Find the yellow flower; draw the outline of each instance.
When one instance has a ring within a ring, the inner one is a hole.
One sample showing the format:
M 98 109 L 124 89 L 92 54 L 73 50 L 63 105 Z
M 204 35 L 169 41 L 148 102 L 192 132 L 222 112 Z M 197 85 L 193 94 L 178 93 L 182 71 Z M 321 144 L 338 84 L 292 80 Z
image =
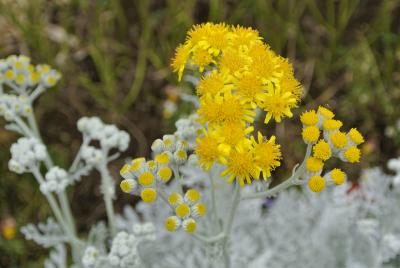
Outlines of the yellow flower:
M 189 206 L 187 204 L 183 203 L 179 204 L 175 209 L 175 213 L 178 217 L 183 218 L 184 218 L 190 215 L 191 211 Z
M 155 201 L 157 198 L 157 193 L 155 189 L 151 188 L 146 188 L 141 191 L 141 197 L 143 201 L 147 203 L 151 203 Z
M 252 72 L 246 72 L 238 78 L 235 83 L 236 89 L 237 94 L 243 98 L 245 100 L 252 103 L 256 103 L 258 100 L 262 99 L 262 95 L 264 94 L 265 87 L 262 82 L 263 81 Z
M 361 152 L 357 147 L 353 146 L 345 150 L 342 158 L 343 160 L 348 162 L 353 163 L 359 162 L 361 156 Z
M 347 142 L 347 138 L 345 133 L 338 131 L 330 135 L 330 139 L 332 143 L 336 148 L 340 149 L 346 146 Z
M 224 94 L 223 96 L 219 95 L 214 97 L 206 96 L 200 100 L 200 108 L 198 109 L 198 113 L 203 122 L 207 122 L 211 125 L 221 125 L 227 123 L 253 122 L 254 120 L 255 112 L 250 105 L 245 103 L 239 99 L 239 97 L 232 94 Z
M 320 159 L 324 161 L 328 160 L 331 156 L 332 154 L 331 149 L 328 143 L 324 140 L 320 140 L 313 148 L 313 156 Z
M 197 65 L 199 67 L 199 71 L 202 72 L 203 72 L 206 66 L 213 62 L 213 58 L 207 50 L 200 48 L 198 48 L 194 50 L 192 55 L 191 62 L 193 65 Z
M 192 204 L 198 202 L 200 198 L 200 194 L 197 190 L 193 189 L 189 189 L 185 194 L 184 198 L 185 198 L 186 201 Z
M 172 176 L 172 170 L 168 167 L 162 167 L 158 170 L 157 174 L 160 179 L 164 182 L 168 182 Z
M 264 83 L 269 83 L 275 80 L 279 76 L 278 69 L 278 59 L 274 52 L 270 49 L 268 45 L 260 43 L 262 44 L 255 44 L 249 51 L 249 55 L 251 59 L 251 65 L 249 68 L 253 73 L 261 78 Z
M 236 47 L 238 48 L 243 47 L 247 49 L 253 45 L 258 43 L 262 43 L 262 37 L 260 37 L 258 31 L 251 28 L 250 27 L 246 28 L 238 25 L 237 27 L 233 26 L 232 28 L 231 43 L 232 47 Z
M 181 195 L 177 193 L 174 193 L 170 194 L 168 198 L 168 202 L 173 206 L 177 206 L 177 205 L 182 203 L 183 201 L 183 199 Z
M 338 130 L 344 124 L 339 120 L 329 119 L 323 122 L 323 129 L 329 131 Z
M 251 58 L 245 54 L 233 49 L 227 49 L 222 55 L 219 61 L 219 66 L 221 71 L 228 74 L 232 76 L 238 76 L 242 73 L 249 68 L 249 64 L 251 63 Z
M 315 143 L 319 138 L 320 134 L 320 131 L 318 127 L 314 126 L 307 126 L 309 127 L 304 127 L 302 131 L 302 136 L 304 141 L 309 144 Z
M 314 157 L 309 157 L 306 161 L 306 168 L 309 172 L 314 173 L 316 173 L 322 170 L 324 164 L 323 164 L 322 160 L 319 159 Z
M 183 221 L 182 226 L 184 230 L 188 233 L 193 233 L 195 232 L 197 228 L 197 224 L 195 220 L 190 218 L 191 219 L 187 219 Z
M 330 110 L 322 106 L 319 106 L 317 112 L 320 115 L 325 119 L 332 119 L 334 117 L 334 113 Z
M 323 177 L 319 176 L 313 176 L 309 179 L 308 184 L 308 185 L 311 191 L 316 192 L 321 192 L 325 187 L 325 181 Z
M 296 103 L 296 100 L 291 93 L 287 92 L 282 94 L 279 89 L 272 90 L 271 90 L 263 96 L 261 107 L 267 112 L 266 117 L 264 122 L 267 124 L 272 118 L 277 122 L 281 122 L 282 118 L 286 116 L 290 118 L 293 116 L 291 109 L 292 105 Z
M 356 145 L 358 145 L 364 142 L 364 138 L 360 132 L 355 128 L 352 128 L 348 133 L 348 135 L 351 141 Z
M 201 217 L 205 215 L 207 210 L 205 205 L 202 203 L 199 203 L 195 204 L 192 208 L 192 215 L 196 217 Z
M 330 173 L 330 177 L 333 182 L 337 185 L 340 185 L 344 183 L 346 179 L 346 175 L 341 169 L 335 168 Z
M 205 49 L 208 49 L 209 53 L 213 55 L 217 56 L 228 47 L 229 43 L 229 35 L 228 33 L 229 29 L 224 23 L 214 24 L 208 23 L 208 32 L 203 39 L 199 43 L 200 46 Z
M 196 144 L 195 153 L 198 157 L 200 166 L 206 170 L 209 170 L 215 161 L 216 162 L 221 156 L 221 154 L 217 147 L 222 143 L 222 138 L 218 136 L 214 133 L 207 133 L 202 137 L 200 137 L 196 139 Z
M 280 145 L 275 143 L 277 137 L 272 136 L 269 140 L 262 136 L 261 132 L 258 132 L 257 142 L 252 136 L 252 141 L 254 148 L 255 162 L 261 170 L 263 175 L 264 181 L 271 176 L 271 171 L 280 166 L 280 160 L 282 156 L 280 149 Z
M 176 49 L 174 58 L 172 59 L 171 66 L 173 70 L 173 72 L 177 72 L 178 74 L 178 80 L 180 81 L 182 77 L 183 72 L 186 64 L 188 60 L 188 58 L 190 54 L 190 48 L 189 44 L 185 44 L 177 47 Z
M 174 216 L 169 216 L 165 221 L 164 225 L 167 231 L 171 232 L 176 231 L 179 227 L 181 222 L 180 221 L 178 217 Z
M 209 94 L 209 95 L 214 96 L 225 91 L 227 89 L 226 82 L 227 84 L 227 80 L 226 78 L 223 74 L 216 71 L 214 71 L 209 74 L 202 77 L 199 82 L 197 86 L 197 93 L 200 97 L 201 96 Z
M 318 116 L 314 109 L 303 113 L 302 114 L 300 117 L 301 122 L 306 126 L 315 126 L 318 122 Z
M 250 146 L 238 145 L 232 150 L 231 150 L 229 155 L 222 163 L 226 165 L 226 169 L 221 174 L 222 177 L 228 176 L 228 183 L 234 182 L 232 181 L 236 179 L 239 182 L 240 186 L 244 186 L 245 181 L 249 184 L 251 183 L 251 179 L 259 179 L 261 169 L 257 165 L 254 158 L 254 154 Z
M 226 123 L 217 129 L 216 132 L 222 139 L 223 137 L 223 143 L 229 146 L 229 147 L 233 147 L 237 145 L 239 143 L 245 142 L 246 136 L 251 133 L 254 129 L 252 126 L 247 127 L 243 124 L 239 123 Z
M 154 180 L 154 175 L 150 172 L 146 171 L 139 175 L 138 180 L 139 184 L 141 184 L 143 186 L 148 186 L 152 184 L 153 184 Z

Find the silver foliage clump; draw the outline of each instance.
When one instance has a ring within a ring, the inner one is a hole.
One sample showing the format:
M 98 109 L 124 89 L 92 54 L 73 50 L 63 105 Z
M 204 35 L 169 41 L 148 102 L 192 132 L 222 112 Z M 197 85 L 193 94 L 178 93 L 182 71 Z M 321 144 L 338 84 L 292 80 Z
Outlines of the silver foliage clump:
M 366 169 L 361 176 L 359 184 L 349 183 L 323 192 L 318 196 L 311 192 L 294 189 L 281 193 L 277 198 L 264 200 L 254 199 L 239 206 L 230 242 L 232 261 L 232 267 L 240 267 L 259 268 L 264 267 L 279 268 L 283 267 L 332 268 L 340 267 L 353 268 L 391 268 L 400 267 L 400 183 L 400 158 L 389 161 L 388 166 L 396 174 L 387 176 L 380 168 Z M 151 253 L 157 252 L 159 257 L 154 259 L 149 267 L 177 268 L 182 267 L 215 267 L 223 253 L 219 242 L 209 244 L 204 246 L 196 240 L 186 236 L 183 232 L 169 233 L 164 231 L 160 233 L 155 243 L 157 247 Z M 129 207 L 125 207 L 124 216 L 117 219 L 119 225 L 137 221 L 139 213 L 146 221 L 160 223 L 167 213 L 161 204 L 151 206 L 140 202 L 135 211 Z M 198 185 L 205 188 L 209 182 L 203 178 L 208 175 L 200 169 L 186 167 L 184 174 L 188 177 L 188 186 Z M 231 193 L 222 180 L 216 180 L 217 198 L 218 209 L 222 212 L 228 210 L 229 205 L 226 201 Z M 212 226 L 205 225 L 200 231 L 207 233 L 212 232 Z M 218 175 L 218 167 L 214 167 L 210 174 Z M 208 206 L 211 201 L 210 196 L 206 196 L 204 201 Z

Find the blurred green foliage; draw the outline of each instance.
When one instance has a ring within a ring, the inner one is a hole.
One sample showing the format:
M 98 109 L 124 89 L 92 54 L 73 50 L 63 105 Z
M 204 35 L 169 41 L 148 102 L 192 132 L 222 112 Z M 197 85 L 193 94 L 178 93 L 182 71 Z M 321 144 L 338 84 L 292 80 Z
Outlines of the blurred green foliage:
M 59 165 L 68 163 L 79 146 L 80 137 L 75 130 L 75 122 L 81 115 L 97 115 L 127 129 L 134 138 L 130 156 L 149 154 L 148 144 L 171 126 L 162 117 L 162 103 L 165 96 L 164 88 L 177 86 L 176 78 L 169 70 L 169 61 L 177 44 L 183 41 L 187 30 L 195 23 L 212 21 L 256 27 L 274 50 L 290 59 L 295 65 L 296 75 L 304 85 L 304 103 L 297 113 L 321 104 L 330 106 L 347 125 L 357 126 L 367 137 L 363 167 L 383 163 L 389 158 L 399 154 L 400 134 L 394 127 L 400 115 L 400 0 L 302 0 L 254 0 L 250 1 L 216 0 L 134 0 L 0 0 L 0 57 L 19 53 L 28 55 L 37 63 L 46 62 L 58 68 L 64 77 L 57 89 L 48 93 L 39 100 L 36 111 L 44 137 Z M 17 176 L 7 171 L 8 147 L 17 138 L 0 129 L 0 217 L 13 216 L 19 227 L 31 221 L 43 220 L 49 211 L 34 182 L 29 176 Z M 0 240 L 0 267 L 31 267 L 40 266 L 45 251 L 26 241 L 19 234 L 13 241 Z M 86 230 L 94 219 L 84 216 L 91 212 L 100 217 L 104 216 L 104 209 L 99 209 L 100 197 L 95 191 L 97 184 L 83 181 L 79 191 L 70 195 L 73 200 L 94 200 L 84 209 L 73 208 L 78 215 L 81 230 Z M 284 150 L 286 168 L 292 166 L 302 155 L 302 145 L 290 142 L 299 136 L 300 128 L 296 120 L 287 121 L 275 131 Z M 121 206 L 129 201 L 120 199 Z M 118 162 L 113 169 L 118 169 Z

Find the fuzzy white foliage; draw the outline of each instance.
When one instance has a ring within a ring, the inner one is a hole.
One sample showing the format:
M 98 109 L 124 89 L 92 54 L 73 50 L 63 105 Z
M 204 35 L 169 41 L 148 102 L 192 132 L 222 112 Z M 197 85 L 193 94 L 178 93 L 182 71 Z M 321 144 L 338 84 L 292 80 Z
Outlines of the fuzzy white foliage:
M 318 195 L 293 189 L 282 193 L 274 200 L 254 200 L 242 202 L 237 211 L 236 220 L 230 240 L 230 254 L 232 258 L 232 267 L 260 268 L 264 267 L 279 268 L 285 267 L 330 268 L 344 267 L 349 268 L 389 268 L 400 267 L 400 187 L 395 183 L 400 175 L 398 167 L 400 159 L 389 161 L 389 168 L 396 172 L 395 175 L 386 175 L 380 168 L 369 169 L 362 173 L 359 186 L 353 190 L 351 183 L 325 191 Z M 183 232 L 170 233 L 161 230 L 155 244 L 159 245 L 154 250 L 160 256 L 149 267 L 177 268 L 182 267 L 221 267 L 222 248 L 218 243 L 204 246 Z M 128 226 L 130 222 L 135 222 L 139 219 L 138 214 L 146 221 L 154 222 L 162 230 L 161 224 L 168 213 L 162 203 L 158 202 L 154 205 L 139 203 L 135 211 L 127 206 L 124 211 L 124 217 L 119 217 L 119 227 Z M 216 195 L 219 214 L 229 210 L 231 190 L 224 180 L 217 178 L 221 167 L 215 166 L 209 175 L 215 176 Z M 188 186 L 209 187 L 210 180 L 206 179 L 208 175 L 201 170 L 187 165 L 181 169 Z M 208 215 L 206 219 L 199 224 L 199 232 L 210 236 L 217 232 L 210 223 L 212 215 Z M 210 196 L 203 196 L 203 200 L 210 207 Z
M 40 223 L 36 226 L 33 224 L 29 224 L 21 228 L 21 231 L 24 235 L 27 240 L 32 240 L 36 243 L 46 248 L 54 247 L 54 246 L 65 243 L 67 239 L 59 225 L 51 218 L 48 218 L 46 223 Z
M 14 172 L 20 174 L 31 170 L 33 167 L 37 166 L 39 162 L 44 160 L 47 154 L 46 147 L 42 144 L 35 138 L 31 137 L 31 138 L 24 137 L 17 140 L 18 141 L 12 145 L 10 150 L 11 152 L 11 158 L 9 162 L 9 169 Z

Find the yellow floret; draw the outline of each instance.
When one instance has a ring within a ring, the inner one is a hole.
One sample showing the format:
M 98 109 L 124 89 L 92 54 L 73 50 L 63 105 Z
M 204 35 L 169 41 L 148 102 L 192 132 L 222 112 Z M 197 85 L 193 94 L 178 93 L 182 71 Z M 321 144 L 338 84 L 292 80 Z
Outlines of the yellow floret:
M 13 79 L 14 79 L 15 75 L 14 71 L 10 70 L 7 70 L 4 75 L 5 75 L 6 78 L 10 80 Z
M 197 203 L 199 204 L 194 205 L 192 209 L 193 211 L 193 215 L 197 217 L 201 217 L 205 215 L 206 211 L 206 206 L 202 203 Z
M 191 211 L 189 206 L 187 204 L 181 203 L 183 204 L 180 204 L 176 207 L 175 212 L 178 217 L 183 218 L 184 218 L 190 215 Z
M 349 136 L 352 142 L 353 142 L 357 145 L 358 145 L 364 142 L 364 139 L 362 135 L 356 128 L 352 128 L 348 133 Z
M 344 124 L 341 121 L 332 119 L 327 119 L 329 120 L 324 121 L 323 125 L 323 129 L 329 131 L 333 130 L 337 130 Z
M 144 188 L 146 189 L 142 190 L 141 195 L 142 200 L 147 203 L 151 203 L 155 201 L 157 197 L 157 193 L 155 189 L 151 188 Z
M 181 203 L 183 199 L 181 195 L 177 193 L 174 193 L 170 194 L 168 198 L 168 202 L 173 206 L 175 206 Z
M 121 181 L 120 186 L 121 190 L 126 193 L 130 193 L 134 188 L 136 186 L 136 182 L 132 179 L 126 179 Z
M 322 160 L 325 161 L 331 157 L 331 149 L 328 143 L 324 140 L 320 140 L 313 148 L 313 156 Z
M 170 157 L 168 153 L 166 152 L 164 152 L 160 154 L 155 157 L 155 161 L 160 164 L 168 164 L 170 161 Z
M 171 232 L 175 231 L 179 228 L 180 222 L 180 220 L 175 216 L 169 216 L 165 221 L 164 225 L 167 231 Z
M 352 146 L 353 147 L 349 147 L 344 153 L 344 155 L 347 161 L 351 163 L 354 163 L 359 162 L 361 155 L 361 154 L 360 150 L 356 147 Z
M 197 225 L 196 221 L 193 219 L 186 219 L 186 220 L 182 222 L 184 223 L 182 225 L 184 230 L 189 233 L 194 233 L 196 231 Z
M 319 176 L 313 176 L 309 179 L 308 183 L 308 187 L 309 187 L 311 191 L 316 192 L 321 192 L 325 187 L 325 181 L 323 177 Z
M 189 189 L 185 194 L 185 199 L 193 203 L 197 202 L 200 198 L 200 194 L 197 190 L 193 189 Z
M 313 126 L 317 124 L 318 122 L 318 117 L 316 112 L 314 111 L 316 110 L 311 110 L 303 113 L 300 117 L 301 122 L 305 125 L 308 126 Z
M 161 168 L 160 168 L 158 172 L 157 173 L 157 174 L 162 181 L 165 182 L 169 181 L 172 176 L 172 170 L 168 167 L 163 167 Z
M 332 170 L 330 175 L 332 180 L 336 185 L 340 185 L 344 183 L 346 179 L 346 174 L 341 170 L 337 168 L 336 168 Z
M 304 127 L 302 131 L 302 135 L 303 139 L 306 143 L 312 143 L 316 142 L 319 138 L 320 135 L 320 131 L 318 127 L 314 126 L 310 126 L 308 127 Z
M 317 158 L 313 157 L 309 157 L 306 161 L 306 166 L 307 170 L 314 173 L 319 171 L 322 170 L 323 166 L 323 161 Z
M 137 159 L 132 160 L 130 168 L 130 171 L 134 172 L 139 170 L 142 166 L 142 165 L 145 161 L 145 158 L 141 157 L 139 158 L 135 158 Z
M 120 170 L 120 175 L 123 176 L 129 173 L 130 169 L 130 165 L 129 164 L 125 164 Z
M 317 113 L 321 115 L 326 119 L 332 119 L 334 117 L 334 113 L 330 110 L 322 106 L 319 106 L 317 112 L 319 112 Z
M 154 175 L 150 172 L 146 171 L 139 175 L 138 180 L 139 184 L 146 186 L 151 185 L 154 181 Z
M 333 133 L 330 137 L 332 144 L 337 148 L 343 148 L 347 143 L 347 138 L 345 133 L 339 131 L 334 133 Z

